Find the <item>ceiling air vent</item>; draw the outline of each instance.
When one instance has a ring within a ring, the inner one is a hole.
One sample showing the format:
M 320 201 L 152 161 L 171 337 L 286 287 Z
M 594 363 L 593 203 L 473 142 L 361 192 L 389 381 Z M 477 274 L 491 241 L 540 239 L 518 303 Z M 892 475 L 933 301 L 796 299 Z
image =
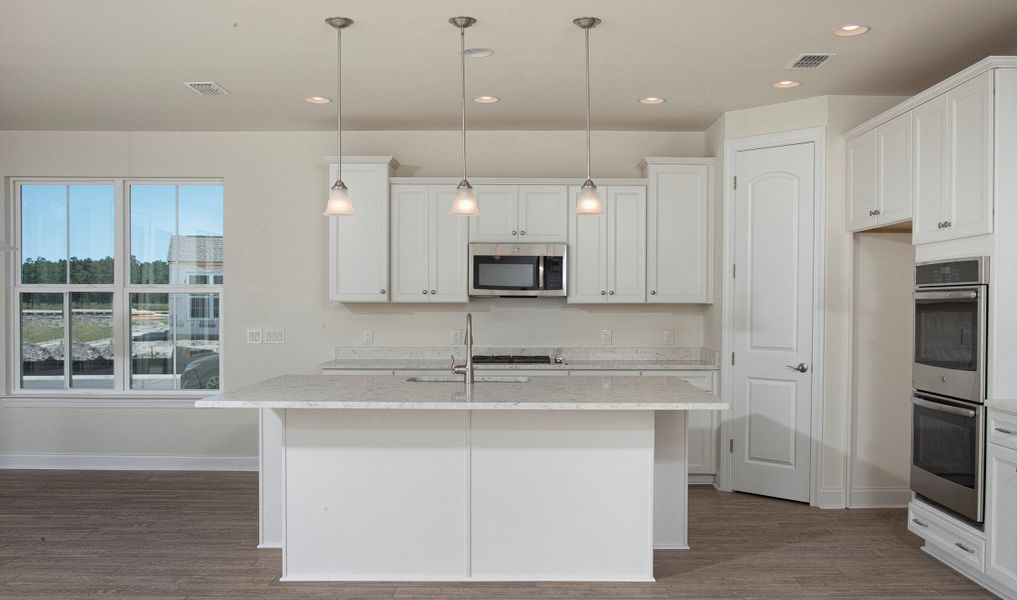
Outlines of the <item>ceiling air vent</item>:
M 802 70 L 817 69 L 824 65 L 835 54 L 806 53 L 800 55 L 794 59 L 787 65 L 786 69 L 791 70 Z
M 206 96 L 224 96 L 230 93 L 216 82 L 184 82 L 185 85 L 198 94 Z

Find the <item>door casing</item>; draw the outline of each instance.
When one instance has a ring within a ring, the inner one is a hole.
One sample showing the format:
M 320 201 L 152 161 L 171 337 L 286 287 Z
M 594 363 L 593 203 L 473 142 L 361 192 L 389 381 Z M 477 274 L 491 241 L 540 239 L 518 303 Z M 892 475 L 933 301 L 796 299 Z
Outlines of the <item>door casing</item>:
M 723 292 L 721 370 L 721 395 L 725 401 L 732 402 L 733 372 L 731 365 L 734 287 L 731 275 L 734 261 L 735 201 L 733 182 L 736 152 L 813 142 L 815 151 L 815 193 L 813 247 L 814 265 L 813 269 L 815 308 L 813 315 L 812 395 L 810 492 L 809 505 L 821 507 L 844 507 L 843 500 L 823 499 L 822 494 L 824 376 L 825 372 L 824 347 L 826 312 L 825 294 L 826 226 L 826 129 L 819 127 L 725 140 L 723 174 Z M 729 441 L 734 436 L 730 414 L 724 413 L 720 428 L 720 460 L 718 466 L 717 488 L 724 491 L 732 491 L 733 487 Z

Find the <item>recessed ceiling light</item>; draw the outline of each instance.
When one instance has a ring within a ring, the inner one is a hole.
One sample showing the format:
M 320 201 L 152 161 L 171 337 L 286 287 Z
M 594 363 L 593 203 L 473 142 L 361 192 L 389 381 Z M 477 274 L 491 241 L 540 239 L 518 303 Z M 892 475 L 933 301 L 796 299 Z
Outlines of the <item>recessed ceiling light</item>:
M 640 103 L 650 105 L 662 104 L 662 103 L 666 102 L 666 99 L 661 97 L 647 97 L 641 98 L 639 100 Z
M 473 98 L 474 102 L 484 104 L 492 104 L 498 102 L 500 98 L 492 96 L 488 96 L 480 96 Z
M 869 32 L 871 27 L 864 25 L 846 25 L 838 27 L 834 30 L 834 34 L 838 36 L 845 37 L 860 35 Z
M 780 89 L 786 89 L 798 87 L 802 83 L 794 80 L 783 80 L 772 84 L 772 87 Z
M 493 49 L 487 48 L 469 48 L 464 51 L 465 56 L 472 58 L 481 58 L 488 57 L 494 54 Z
M 312 96 L 305 99 L 306 103 L 317 104 L 327 104 L 333 102 L 330 98 L 318 96 Z

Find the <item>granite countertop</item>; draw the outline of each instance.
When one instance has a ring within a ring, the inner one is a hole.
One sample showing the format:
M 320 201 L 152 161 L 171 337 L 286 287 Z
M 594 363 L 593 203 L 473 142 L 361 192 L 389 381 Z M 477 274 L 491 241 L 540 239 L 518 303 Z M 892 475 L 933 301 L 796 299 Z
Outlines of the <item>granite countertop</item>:
M 730 404 L 675 377 L 622 378 L 577 376 L 571 377 L 496 378 L 504 381 L 477 381 L 469 391 L 462 381 L 436 382 L 415 382 L 399 375 L 284 375 L 239 389 L 210 396 L 194 403 L 199 408 L 348 409 L 457 410 L 694 410 L 727 410 Z
M 650 359 L 616 360 L 591 360 L 587 359 L 567 360 L 561 363 L 525 364 L 497 364 L 487 363 L 474 365 L 477 370 L 544 370 L 551 371 L 574 370 L 718 370 L 718 365 L 695 359 L 683 360 L 654 360 Z M 346 358 L 332 360 L 318 365 L 321 370 L 425 370 L 448 371 L 450 366 L 448 358 L 444 360 L 415 358 L 390 359 L 380 358 Z M 463 362 L 462 358 L 457 358 L 457 362 Z

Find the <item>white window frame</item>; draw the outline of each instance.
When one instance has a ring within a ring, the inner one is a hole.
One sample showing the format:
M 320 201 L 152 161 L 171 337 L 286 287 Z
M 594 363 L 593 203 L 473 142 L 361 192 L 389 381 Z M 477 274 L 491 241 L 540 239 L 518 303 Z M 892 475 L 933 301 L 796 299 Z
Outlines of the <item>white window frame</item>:
M 210 184 L 223 185 L 223 179 L 208 178 L 14 177 L 9 179 L 7 214 L 10 218 L 13 247 L 10 275 L 5 282 L 7 303 L 5 353 L 10 357 L 3 366 L 8 378 L 0 406 L 13 407 L 49 406 L 146 407 L 192 407 L 194 399 L 223 391 L 225 383 L 224 320 L 222 316 L 224 284 L 158 284 L 146 285 L 130 283 L 130 211 L 129 190 L 131 184 Z M 27 184 L 67 184 L 113 184 L 114 201 L 114 284 L 22 284 L 21 221 L 21 186 Z M 220 306 L 219 328 L 219 390 L 151 389 L 130 389 L 130 297 L 131 293 L 218 293 Z M 113 292 L 114 385 L 112 389 L 71 388 L 68 374 L 73 362 L 64 357 L 64 389 L 21 389 L 21 358 L 20 293 L 64 293 L 65 347 L 70 348 L 71 327 L 70 292 Z M 179 222 L 179 205 L 176 210 Z

